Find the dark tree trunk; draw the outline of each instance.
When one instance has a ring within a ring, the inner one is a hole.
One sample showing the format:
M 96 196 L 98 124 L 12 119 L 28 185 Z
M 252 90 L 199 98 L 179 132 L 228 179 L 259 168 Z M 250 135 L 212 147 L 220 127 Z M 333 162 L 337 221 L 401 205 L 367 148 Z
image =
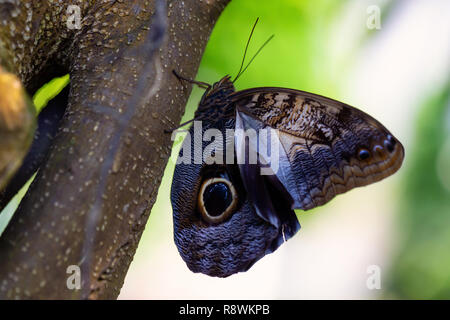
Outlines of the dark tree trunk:
M 167 13 L 162 18 L 155 14 L 155 2 L 142 0 L 118 1 L 67 1 L 82 6 L 83 26 L 81 30 L 67 31 L 65 24 L 66 7 L 57 9 L 48 1 L 11 1 L 21 12 L 16 19 L 26 19 L 25 3 L 32 3 L 33 17 L 32 32 L 39 39 L 36 49 L 26 52 L 22 62 L 14 62 L 12 57 L 21 53 L 11 47 L 14 38 L 4 46 L 9 49 L 10 60 L 3 58 L 4 65 L 10 64 L 31 92 L 51 76 L 68 70 L 72 76 L 68 108 L 50 151 L 30 189 L 0 240 L 0 299 L 22 298 L 57 299 L 85 298 L 96 299 L 112 299 L 117 297 L 157 195 L 158 189 L 171 149 L 171 137 L 163 130 L 176 126 L 180 121 L 190 90 L 183 87 L 171 71 L 175 69 L 187 77 L 194 78 L 204 49 L 214 24 L 229 0 L 202 0 L 167 1 Z M 69 290 L 66 283 L 69 276 L 67 269 L 70 265 L 81 266 L 82 290 Z M 163 43 L 159 43 L 162 27 L 167 25 Z M 25 24 L 16 23 L 16 28 L 26 28 Z M 50 12 L 51 22 L 45 18 Z M 3 41 L 5 33 L 0 31 Z

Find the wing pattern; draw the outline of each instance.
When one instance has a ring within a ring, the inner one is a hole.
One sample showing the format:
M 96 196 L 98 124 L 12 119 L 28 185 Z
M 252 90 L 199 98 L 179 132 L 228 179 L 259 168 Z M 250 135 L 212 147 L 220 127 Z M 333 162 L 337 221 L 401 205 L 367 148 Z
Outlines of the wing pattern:
M 280 144 L 280 170 L 275 174 L 294 200 L 293 208 L 306 210 L 325 204 L 338 194 L 343 193 L 353 188 L 366 185 L 380 180 L 394 173 L 400 168 L 404 154 L 403 147 L 384 126 L 367 114 L 355 108 L 337 101 L 317 95 L 296 90 L 280 88 L 255 88 L 235 93 L 231 98 L 236 108 L 236 114 L 247 123 L 244 127 L 251 127 L 256 130 L 262 126 L 269 126 L 277 131 Z

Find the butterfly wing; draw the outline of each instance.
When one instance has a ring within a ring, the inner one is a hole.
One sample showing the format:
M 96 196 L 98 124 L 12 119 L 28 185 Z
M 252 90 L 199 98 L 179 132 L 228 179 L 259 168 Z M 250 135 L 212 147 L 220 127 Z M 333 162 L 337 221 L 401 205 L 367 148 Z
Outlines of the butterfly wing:
M 239 167 L 240 175 L 247 193 L 247 199 L 252 205 L 257 215 L 278 230 L 278 235 L 266 252 L 266 254 L 274 251 L 285 241 L 291 238 L 300 229 L 300 225 L 293 210 L 295 202 L 278 176 L 271 174 L 265 174 L 261 169 L 261 164 L 256 161 L 250 161 L 250 154 L 262 156 L 265 164 L 270 167 L 270 158 L 264 157 L 265 153 L 260 154 L 260 145 L 266 141 L 257 135 L 267 129 L 267 125 L 258 120 L 240 112 L 236 112 L 235 148 L 237 161 Z M 250 136 L 244 135 L 252 129 L 255 134 Z M 270 134 L 277 134 L 268 130 L 268 139 L 270 140 Z
M 370 184 L 391 175 L 400 168 L 404 155 L 403 146 L 382 124 L 367 114 L 355 108 L 337 101 L 317 95 L 297 90 L 270 87 L 266 88 L 257 88 L 236 92 L 231 98 L 236 108 L 236 116 L 242 123 L 240 127 L 258 130 L 264 127 L 269 127 L 276 130 L 279 146 L 278 167 L 275 176 L 289 194 L 292 201 L 292 208 L 307 210 L 325 204 L 338 194 L 343 193 L 353 188 Z M 241 165 L 241 172 L 249 169 Z M 246 185 L 251 185 L 253 181 L 247 181 Z

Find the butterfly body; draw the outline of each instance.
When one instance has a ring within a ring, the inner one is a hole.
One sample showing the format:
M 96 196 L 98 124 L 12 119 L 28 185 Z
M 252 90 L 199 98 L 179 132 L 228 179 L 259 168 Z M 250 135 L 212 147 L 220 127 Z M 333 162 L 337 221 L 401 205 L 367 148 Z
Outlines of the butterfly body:
M 266 176 L 260 173 L 261 163 L 250 163 L 239 158 L 239 151 L 246 148 L 246 140 L 240 140 L 236 137 L 223 139 L 222 147 L 214 152 L 223 153 L 230 148 L 235 148 L 233 161 L 219 164 L 206 161 L 177 164 L 172 185 L 171 197 L 174 213 L 174 227 L 175 241 L 182 257 L 192 271 L 220 277 L 225 277 L 240 271 L 245 271 L 266 254 L 271 253 L 300 229 L 294 209 L 307 210 L 324 204 L 340 193 L 381 180 L 400 169 L 404 154 L 403 147 L 383 125 L 362 111 L 337 101 L 317 95 L 293 89 L 266 87 L 236 91 L 228 75 L 206 90 L 194 118 L 202 121 L 202 135 L 210 129 L 215 129 L 224 134 L 229 130 L 257 130 L 272 129 L 276 140 L 279 164 L 276 171 Z M 195 149 L 195 139 L 188 139 L 184 142 L 191 150 Z M 208 147 L 210 141 L 202 139 L 202 150 Z M 195 136 L 194 125 L 189 130 L 189 136 Z M 254 142 L 253 149 L 258 150 L 259 144 Z M 195 150 L 192 159 L 201 151 Z M 186 148 L 182 148 L 180 158 Z

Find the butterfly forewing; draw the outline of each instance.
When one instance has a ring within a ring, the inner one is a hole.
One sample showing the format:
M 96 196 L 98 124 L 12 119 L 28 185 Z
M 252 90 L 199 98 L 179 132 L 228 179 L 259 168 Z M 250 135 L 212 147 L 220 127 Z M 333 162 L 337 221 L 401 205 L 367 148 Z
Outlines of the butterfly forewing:
M 363 186 L 380 180 L 396 172 L 401 165 L 404 154 L 403 148 L 387 129 L 372 117 L 357 109 L 337 101 L 309 93 L 290 89 L 267 87 L 269 88 L 255 88 L 234 93 L 231 98 L 237 114 L 246 114 L 240 118 L 248 123 L 243 127 L 261 127 L 255 121 L 278 130 L 278 137 L 282 149 L 280 153 L 280 170 L 276 174 L 294 200 L 293 208 L 306 210 L 326 203 L 336 195 L 347 191 L 355 187 Z

